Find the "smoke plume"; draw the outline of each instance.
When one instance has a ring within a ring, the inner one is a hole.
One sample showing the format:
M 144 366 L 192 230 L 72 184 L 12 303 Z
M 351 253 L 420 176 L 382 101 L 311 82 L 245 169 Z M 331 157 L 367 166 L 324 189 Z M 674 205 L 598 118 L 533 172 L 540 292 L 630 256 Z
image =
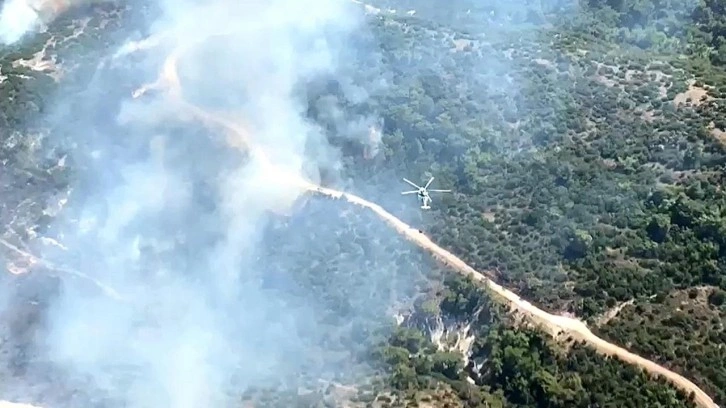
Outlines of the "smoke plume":
M 10 0 L 3 3 L 0 13 L 0 42 L 7 44 L 13 43 L 19 40 L 26 33 L 37 28 L 40 24 L 40 18 L 38 12 L 27 3 L 26 0 Z
M 210 112 L 240 127 L 254 143 L 264 148 L 275 167 L 317 181 L 320 169 L 336 169 L 338 157 L 327 142 L 324 130 L 306 117 L 305 83 L 321 76 L 335 77 L 341 50 L 351 46 L 350 35 L 364 27 L 361 12 L 348 2 L 337 0 L 159 1 L 160 15 L 138 31 L 151 33 L 147 42 L 124 41 L 109 50 L 81 94 L 59 93 L 48 119 L 55 127 L 50 137 L 52 144 L 73 148 L 69 156 L 73 179 L 67 205 L 47 232 L 68 249 L 43 248 L 42 257 L 73 272 L 73 278 L 62 277 L 60 293 L 51 300 L 35 352 L 72 387 L 83 388 L 95 400 L 111 406 L 213 407 L 226 405 L 231 392 L 297 378 L 302 374 L 320 375 L 340 369 L 326 364 L 315 365 L 314 345 L 320 345 L 320 311 L 326 306 L 307 296 L 295 302 L 284 291 L 299 284 L 289 271 L 284 285 L 269 284 L 264 264 L 257 261 L 270 214 L 287 213 L 303 193 L 246 151 L 241 135 L 224 129 L 198 113 Z M 39 11 L 18 0 L 9 0 L 2 11 L 3 41 L 17 41 L 40 25 Z M 368 139 L 373 120 L 360 118 L 353 126 Z M 165 57 L 181 50 L 175 70 L 164 70 Z M 47 9 L 50 16 L 66 6 Z M 179 73 L 179 88 L 170 76 Z

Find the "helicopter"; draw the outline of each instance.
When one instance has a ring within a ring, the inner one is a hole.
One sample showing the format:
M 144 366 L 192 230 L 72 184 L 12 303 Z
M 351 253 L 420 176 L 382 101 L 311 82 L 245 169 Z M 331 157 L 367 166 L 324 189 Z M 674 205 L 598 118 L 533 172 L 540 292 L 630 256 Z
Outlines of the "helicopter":
M 428 209 L 432 208 L 429 205 L 432 200 L 428 192 L 438 192 L 442 193 L 447 192 L 451 192 L 451 190 L 442 190 L 436 189 L 428 190 L 428 188 L 434 179 L 432 176 L 423 188 L 419 186 L 407 179 L 403 177 L 403 181 L 407 183 L 416 188 L 417 190 L 405 191 L 400 194 L 404 195 L 416 193 L 418 198 L 422 203 L 421 209 Z

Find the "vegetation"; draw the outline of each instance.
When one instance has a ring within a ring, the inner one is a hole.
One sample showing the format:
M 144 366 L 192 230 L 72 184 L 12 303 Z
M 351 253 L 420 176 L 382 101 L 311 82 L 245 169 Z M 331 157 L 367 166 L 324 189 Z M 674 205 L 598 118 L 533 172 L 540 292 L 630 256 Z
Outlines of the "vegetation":
M 726 159 L 726 108 L 721 101 L 726 93 L 725 11 L 719 1 L 701 0 L 693 9 L 680 2 L 667 0 L 554 2 L 523 6 L 492 2 L 382 1 L 370 2 L 382 8 L 415 9 L 414 15 L 384 12 L 370 17 L 370 30 L 359 34 L 340 73 L 369 94 L 363 102 L 325 77 L 305 85 L 310 117 L 331 131 L 328 139 L 343 152 L 345 187 L 379 203 L 415 225 L 477 269 L 487 271 L 523 297 L 552 312 L 569 312 L 587 320 L 601 335 L 691 378 L 720 404 L 726 404 L 726 337 L 726 193 L 722 189 Z M 302 206 L 290 217 L 275 217 L 267 228 L 262 260 L 269 272 L 260 280 L 295 309 L 314 304 L 316 333 L 308 333 L 300 369 L 326 379 L 319 389 L 308 383 L 305 397 L 273 390 L 248 390 L 243 399 L 285 406 L 331 406 L 341 399 L 362 406 L 568 407 L 573 406 L 690 406 L 689 397 L 621 362 L 599 356 L 582 344 L 561 339 L 558 343 L 498 305 L 485 291 L 455 276 L 391 234 L 372 216 L 343 208 L 341 203 L 315 199 Z M 66 188 L 70 173 L 56 164 L 70 144 L 39 154 L 31 136 L 43 128 L 48 96 L 58 84 L 53 77 L 18 64 L 45 46 L 50 36 L 66 37 L 77 22 L 70 16 L 23 48 L 2 50 L 0 91 L 3 107 L 0 119 L 2 220 L 13 232 L 2 235 L 16 244 L 28 239 L 26 225 L 47 225 L 47 214 L 23 203 Z M 348 115 L 381 116 L 383 136 L 377 155 L 370 155 L 370 146 L 341 133 L 320 108 L 334 99 Z M 429 173 L 456 194 L 435 199 L 431 212 L 419 213 L 412 202 L 394 197 L 401 176 L 423 179 Z M 109 35 L 102 34 L 97 20 L 90 21 L 85 35 L 52 46 L 60 61 L 99 58 L 81 44 L 113 44 L 125 13 L 119 13 Z M 103 108 L 83 105 L 83 85 L 96 65 L 79 63 L 62 81 L 77 85 L 76 107 L 103 122 Z M 124 83 L 107 91 L 110 105 L 117 104 L 133 85 Z M 392 325 L 390 315 L 405 313 L 402 324 Z M 112 9 L 100 9 L 107 21 Z
M 724 393 L 724 352 L 726 313 L 723 306 L 725 292 L 718 289 L 701 287 L 676 292 L 649 300 L 642 300 L 624 306 L 616 317 L 602 325 L 599 331 L 607 337 L 615 339 L 620 343 L 629 345 L 631 349 L 643 355 L 653 356 L 663 365 L 678 368 L 692 378 L 701 377 L 702 388 L 721 401 L 726 397 Z
M 498 280 L 549 310 L 574 313 L 595 323 L 622 303 L 632 300 L 660 304 L 671 295 L 706 286 L 717 302 L 692 312 L 701 323 L 699 332 L 669 347 L 657 325 L 618 324 L 629 318 L 611 320 L 602 334 L 692 378 L 723 404 L 722 382 L 726 375 L 714 344 L 713 358 L 704 358 L 703 338 L 719 339 L 724 328 L 712 322 L 724 290 L 724 215 L 723 170 L 725 159 L 721 97 L 725 83 L 714 44 L 698 33 L 716 32 L 722 13 L 716 4 L 702 1 L 695 10 L 686 10 L 681 2 L 638 2 L 638 10 L 624 2 L 608 4 L 593 2 L 572 15 L 544 19 L 557 27 L 494 32 L 490 25 L 479 30 L 405 18 L 397 25 L 384 18 L 378 21 L 384 64 L 379 76 L 393 66 L 393 85 L 374 100 L 385 118 L 384 157 L 372 161 L 354 160 L 348 165 L 360 184 L 389 185 L 384 181 L 402 174 L 415 176 L 429 172 L 460 193 L 454 199 L 442 198 L 429 217 L 414 219 L 437 240 L 477 268 L 497 274 Z M 699 14 L 712 16 L 711 20 L 697 19 Z
M 416 324 L 397 330 L 377 352 L 378 358 L 390 367 L 392 385 L 401 393 L 437 382 L 444 382 L 457 391 L 463 405 L 471 407 L 494 406 L 544 407 L 587 406 L 608 406 L 612 404 L 631 407 L 650 406 L 688 406 L 686 397 L 665 386 L 663 382 L 653 382 L 637 369 L 617 361 L 604 359 L 580 344 L 575 343 L 565 350 L 551 344 L 551 340 L 538 331 L 528 328 L 513 330 L 511 320 L 492 302 L 482 290 L 462 278 L 449 278 L 446 282 L 447 289 L 440 294 L 440 316 L 433 317 L 425 306 L 417 310 L 410 322 L 423 322 L 438 318 L 442 321 L 467 322 L 447 327 L 446 335 L 457 342 L 438 341 L 433 345 Z M 474 339 L 466 368 L 460 353 L 449 351 L 461 344 L 463 335 Z M 474 385 L 467 382 L 467 378 L 474 380 Z

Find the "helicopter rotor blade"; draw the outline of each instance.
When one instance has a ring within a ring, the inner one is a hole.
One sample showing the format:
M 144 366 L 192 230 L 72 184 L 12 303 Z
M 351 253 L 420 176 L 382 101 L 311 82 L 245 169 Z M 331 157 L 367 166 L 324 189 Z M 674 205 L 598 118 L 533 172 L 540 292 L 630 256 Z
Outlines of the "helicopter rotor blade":
M 430 185 L 434 179 L 434 177 L 431 177 L 429 181 L 426 184 L 424 188 L 427 189 Z
M 418 190 L 414 190 L 412 191 L 406 191 L 401 193 L 402 195 L 411 194 L 418 193 Z
M 434 189 L 430 190 L 427 191 L 431 192 L 452 192 L 452 190 L 443 190 Z
M 422 188 L 420 187 L 414 183 L 409 180 L 405 178 L 403 178 L 403 181 L 411 185 L 417 189 L 418 189 Z

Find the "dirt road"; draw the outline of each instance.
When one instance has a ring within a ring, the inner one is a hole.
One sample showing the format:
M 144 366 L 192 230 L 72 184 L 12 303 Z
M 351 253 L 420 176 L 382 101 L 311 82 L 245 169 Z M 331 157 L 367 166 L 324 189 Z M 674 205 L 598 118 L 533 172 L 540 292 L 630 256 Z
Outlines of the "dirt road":
M 402 221 L 378 205 L 355 195 L 316 185 L 291 172 L 286 171 L 272 163 L 265 152 L 255 144 L 248 130 L 240 122 L 206 111 L 183 100 L 181 91 L 182 87 L 177 71 L 177 60 L 189 47 L 175 49 L 166 59 L 158 80 L 152 85 L 147 85 L 134 92 L 134 97 L 140 97 L 147 89 L 156 88 L 166 92 L 171 102 L 177 104 L 208 125 L 222 129 L 227 133 L 228 141 L 233 146 L 247 150 L 253 159 L 266 168 L 271 182 L 293 185 L 305 190 L 332 198 L 345 200 L 350 203 L 367 209 L 373 212 L 408 240 L 430 253 L 437 259 L 463 274 L 471 277 L 485 284 L 491 291 L 504 300 L 513 308 L 524 314 L 530 320 L 554 336 L 562 335 L 587 342 L 600 353 L 618 358 L 629 363 L 637 365 L 651 374 L 663 377 L 688 394 L 693 393 L 698 406 L 706 408 L 718 407 L 709 396 L 693 383 L 682 376 L 659 365 L 600 338 L 593 334 L 582 321 L 569 317 L 554 315 L 538 308 L 490 279 L 484 274 L 472 268 L 456 256 L 439 246 L 425 235 Z

